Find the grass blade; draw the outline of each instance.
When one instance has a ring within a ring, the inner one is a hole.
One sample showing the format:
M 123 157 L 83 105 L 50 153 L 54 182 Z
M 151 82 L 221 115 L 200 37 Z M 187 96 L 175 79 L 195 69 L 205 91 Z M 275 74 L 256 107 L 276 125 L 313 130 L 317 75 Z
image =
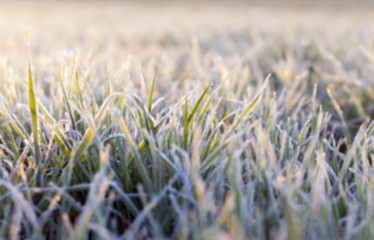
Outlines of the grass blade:
M 34 80 L 32 70 L 31 62 L 29 62 L 28 69 L 28 76 L 29 98 L 29 107 L 31 116 L 33 132 L 34 140 L 35 153 L 36 171 L 36 186 L 39 186 L 41 183 L 41 174 L 39 171 L 39 167 L 41 160 L 40 148 L 39 143 L 38 119 L 37 109 L 35 96 L 34 87 Z

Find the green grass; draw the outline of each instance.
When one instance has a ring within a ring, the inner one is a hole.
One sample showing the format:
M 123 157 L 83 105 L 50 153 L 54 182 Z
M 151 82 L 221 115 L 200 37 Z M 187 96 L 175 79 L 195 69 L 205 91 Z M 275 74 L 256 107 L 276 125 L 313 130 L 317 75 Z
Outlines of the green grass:
M 373 206 L 374 132 L 373 33 L 364 20 L 344 25 L 330 12 L 317 22 L 300 20 L 297 14 L 291 19 L 274 10 L 281 18 L 260 22 L 262 14 L 246 19 L 243 10 L 222 9 L 209 21 L 197 12 L 196 23 L 206 23 L 205 29 L 193 28 L 173 32 L 162 19 L 172 19 L 155 6 L 153 12 L 166 27 L 156 34 L 145 24 L 143 33 L 122 31 L 115 19 L 124 20 L 121 13 L 103 20 L 110 25 L 82 21 L 78 16 L 73 17 L 79 24 L 66 37 L 54 32 L 51 36 L 56 42 L 49 45 L 43 29 L 37 27 L 40 20 L 31 20 L 29 51 L 19 36 L 13 37 L 23 45 L 0 50 L 2 54 L 10 58 L 0 63 L 0 239 L 341 239 L 374 239 Z M 46 15 L 56 29 L 64 29 L 64 25 L 52 16 Z M 58 46 L 66 46 L 66 52 L 60 55 Z M 184 9 L 175 12 L 188 19 Z M 70 47 L 58 43 L 60 36 Z M 272 16 L 264 10 L 265 19 Z M 97 17 L 93 11 L 87 15 Z

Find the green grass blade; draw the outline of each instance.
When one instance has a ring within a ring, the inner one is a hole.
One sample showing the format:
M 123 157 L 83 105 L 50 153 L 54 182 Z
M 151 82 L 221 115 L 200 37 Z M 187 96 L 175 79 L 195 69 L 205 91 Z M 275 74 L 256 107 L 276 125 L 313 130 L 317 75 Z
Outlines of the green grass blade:
M 190 114 L 189 115 L 187 120 L 188 124 L 190 123 L 197 110 L 201 103 L 208 91 L 210 87 L 210 84 L 204 91 L 193 108 Z
M 148 99 L 148 104 L 147 106 L 148 112 L 151 112 L 152 102 L 152 98 L 154 90 L 154 87 L 158 71 L 160 63 L 161 57 L 161 53 L 160 56 L 159 56 L 155 70 L 154 76 L 153 77 L 150 91 Z
M 130 133 L 123 119 L 120 119 L 119 124 L 122 131 L 126 138 L 129 145 L 132 150 L 135 157 L 135 163 L 142 179 L 144 184 L 147 191 L 152 192 L 152 182 L 149 176 L 149 174 L 142 161 L 141 160 L 134 141 L 130 134 Z
M 34 140 L 35 153 L 36 171 L 36 185 L 39 186 L 41 182 L 41 174 L 39 171 L 39 167 L 41 160 L 41 156 L 39 142 L 38 120 L 37 108 L 36 103 L 34 88 L 34 82 L 32 70 L 31 63 L 29 63 L 28 68 L 28 76 L 29 98 L 29 107 L 31 116 L 33 132 Z
M 76 124 L 73 113 L 71 108 L 69 99 L 66 93 L 65 87 L 64 84 L 64 67 L 63 65 L 62 72 L 63 73 L 59 72 L 59 77 L 61 88 L 63 92 L 64 100 L 65 98 L 66 105 L 68 109 L 68 111 L 72 124 L 74 130 L 76 130 Z

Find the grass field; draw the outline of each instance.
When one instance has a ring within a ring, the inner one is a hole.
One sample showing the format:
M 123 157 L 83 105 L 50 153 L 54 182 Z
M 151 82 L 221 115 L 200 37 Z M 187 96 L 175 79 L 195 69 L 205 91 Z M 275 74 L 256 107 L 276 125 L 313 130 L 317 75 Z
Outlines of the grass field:
M 90 3 L 0 2 L 0 239 L 374 239 L 374 121 L 374 23 L 370 8 L 316 8 L 256 6 L 242 4 L 181 4 Z

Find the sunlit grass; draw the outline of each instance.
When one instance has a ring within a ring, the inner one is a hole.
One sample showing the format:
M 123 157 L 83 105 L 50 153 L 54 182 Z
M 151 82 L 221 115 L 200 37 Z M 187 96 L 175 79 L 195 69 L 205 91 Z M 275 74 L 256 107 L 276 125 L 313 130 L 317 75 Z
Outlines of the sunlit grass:
M 150 26 L 138 24 L 144 31 L 129 29 L 132 35 L 126 35 L 125 26 L 113 20 L 126 20 L 120 11 L 99 24 L 83 22 L 98 13 L 82 13 L 82 19 L 72 14 L 77 25 L 63 36 L 55 33 L 48 37 L 37 27 L 40 20 L 30 20 L 29 40 L 18 40 L 20 45 L 1 50 L 5 58 L 0 63 L 0 236 L 5 239 L 149 239 L 370 239 L 374 238 L 373 209 L 373 137 L 374 125 L 373 32 L 358 20 L 342 27 L 341 22 L 324 16 L 332 25 L 301 21 L 279 14 L 280 19 L 263 20 L 260 13 L 247 19 L 242 11 L 229 7 L 210 14 L 210 20 L 198 11 L 196 23 L 204 23 L 205 27 L 174 31 L 165 16 L 181 15 L 188 18 L 184 9 L 172 8 L 176 13 L 164 13 L 157 7 L 153 12 L 164 24 L 157 34 L 151 31 L 154 19 L 148 20 Z M 59 20 L 47 15 L 48 24 L 64 29 Z M 57 50 L 61 46 L 67 47 L 62 54 Z M 265 19 L 272 15 L 264 11 Z M 175 20 L 183 27 L 182 20 Z

